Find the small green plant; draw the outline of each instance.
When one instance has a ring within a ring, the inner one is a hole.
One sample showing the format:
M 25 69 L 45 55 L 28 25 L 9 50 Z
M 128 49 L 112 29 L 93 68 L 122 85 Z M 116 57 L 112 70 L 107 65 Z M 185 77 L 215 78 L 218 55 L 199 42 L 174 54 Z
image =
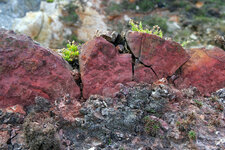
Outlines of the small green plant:
M 144 25 L 148 25 L 147 26 L 151 27 L 155 25 L 158 25 L 162 31 L 164 33 L 168 32 L 168 26 L 167 24 L 168 18 L 164 17 L 160 17 L 156 15 L 148 15 L 146 16 L 142 17 L 144 18 L 135 18 L 139 21 L 142 21 L 143 26 Z
M 63 10 L 63 14 L 65 15 L 61 16 L 60 15 L 60 19 L 66 23 L 69 24 L 79 23 L 79 17 L 77 13 L 76 12 L 76 11 L 79 7 L 78 6 L 71 3 L 70 3 L 66 5 L 65 5 Z
M 182 41 L 184 42 L 180 43 L 182 47 L 186 47 L 188 43 L 188 41 Z
M 196 139 L 196 132 L 192 130 L 190 131 L 189 131 L 188 135 L 189 139 L 194 140 Z
M 203 103 L 202 105 L 202 102 L 199 101 L 194 99 L 193 101 L 195 102 L 198 107 L 202 107 Z
M 72 61 L 79 56 L 79 52 L 78 45 L 76 45 L 74 41 L 73 42 L 69 42 L 66 46 L 68 47 L 66 48 L 64 48 L 62 52 L 63 56 L 63 57 L 66 61 L 70 61 L 71 62 Z
M 161 124 L 160 123 L 159 121 L 151 119 L 149 116 L 145 116 L 147 117 L 144 117 L 145 127 L 145 131 L 147 134 L 151 134 L 150 135 L 155 137 L 159 131 L 160 129 Z
M 111 137 L 110 139 L 109 137 L 108 144 L 109 145 L 113 144 L 112 143 Z
M 50 3 L 54 2 L 54 0 L 47 0 L 48 3 Z
M 175 125 L 179 127 L 181 124 L 181 122 L 177 121 L 176 123 L 177 124 Z
M 157 25 L 153 26 L 153 28 L 151 30 L 147 29 L 143 29 L 143 27 L 142 22 L 136 24 L 133 20 L 130 20 L 129 23 L 131 26 L 132 27 L 131 30 L 134 31 L 145 33 L 152 34 L 156 35 L 162 38 L 163 36 L 163 34 L 159 26 Z

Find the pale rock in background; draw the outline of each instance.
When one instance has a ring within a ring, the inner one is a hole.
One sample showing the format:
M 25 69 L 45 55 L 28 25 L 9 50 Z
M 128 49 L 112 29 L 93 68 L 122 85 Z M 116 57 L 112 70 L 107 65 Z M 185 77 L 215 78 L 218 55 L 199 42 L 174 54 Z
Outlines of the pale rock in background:
M 17 32 L 25 34 L 29 36 L 33 39 L 41 43 L 43 46 L 47 47 L 56 48 L 60 46 L 64 40 L 66 36 L 70 35 L 72 32 L 67 29 L 65 29 L 65 27 L 59 18 L 61 15 L 61 10 L 63 6 L 56 2 L 52 3 L 48 3 L 43 1 L 42 0 L 40 8 L 40 11 L 36 12 L 28 12 L 25 17 L 17 19 L 16 18 L 13 26 L 13 30 Z

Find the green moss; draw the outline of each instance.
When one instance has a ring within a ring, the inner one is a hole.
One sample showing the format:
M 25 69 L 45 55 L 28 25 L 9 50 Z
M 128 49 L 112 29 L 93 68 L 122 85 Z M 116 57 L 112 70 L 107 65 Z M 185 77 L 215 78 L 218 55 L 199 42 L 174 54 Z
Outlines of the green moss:
M 60 17 L 60 19 L 67 23 L 74 23 L 78 21 L 79 19 L 79 17 L 76 12 L 76 8 L 77 10 L 78 8 L 79 7 L 73 4 L 68 4 L 64 7 L 66 14 L 66 15 L 62 17 Z
M 136 5 L 135 3 L 131 3 L 127 1 L 129 0 L 125 0 L 120 3 L 122 4 L 118 4 L 114 2 L 111 2 L 107 8 L 106 7 L 106 12 L 109 14 L 118 14 L 125 11 L 134 10 L 136 9 Z
M 49 3 L 50 3 L 54 2 L 54 0 L 45 0 Z
M 60 150 L 59 142 L 57 138 L 55 137 L 57 128 L 56 127 L 54 119 L 49 117 L 48 115 L 41 113 L 37 113 L 35 114 L 30 114 L 27 116 L 23 125 L 24 134 L 25 140 L 30 150 L 47 150 L 49 149 Z
M 154 27 L 150 30 L 146 28 L 147 29 L 143 29 L 142 22 L 138 23 L 140 24 L 135 24 L 133 20 L 129 20 L 131 21 L 129 22 L 132 28 L 130 29 L 133 31 L 141 32 L 144 33 L 153 34 L 158 36 L 162 38 L 163 36 L 163 34 L 159 26 L 155 25 L 157 26 L 152 26 Z
M 215 22 L 219 21 L 217 18 L 204 16 L 195 16 L 194 20 L 194 24 L 203 23 L 208 23 Z
M 121 12 L 128 11 L 145 12 L 151 10 L 153 10 L 158 3 L 161 1 L 159 0 L 136 0 L 136 1 L 132 3 L 133 2 L 129 2 L 129 0 L 123 0 L 120 4 L 114 3 L 116 2 L 112 2 L 108 5 L 110 6 L 106 8 L 106 12 L 110 14 L 120 13 Z M 136 7 L 139 7 L 139 9 L 136 9 Z
M 138 19 L 143 22 L 143 25 L 146 25 L 152 27 L 150 26 L 158 25 L 163 32 L 164 33 L 166 33 L 168 29 L 167 22 L 166 24 L 167 20 L 167 19 L 162 17 L 154 16 L 148 16 L 150 15 L 146 16 L 141 19 Z
M 192 130 L 188 132 L 188 135 L 189 139 L 194 140 L 196 139 L 196 132 Z
M 64 48 L 62 52 L 63 56 L 63 57 L 66 61 L 71 62 L 76 58 L 79 56 L 79 52 L 78 45 L 76 45 L 74 41 L 73 42 L 69 42 L 67 45 L 67 48 Z
M 195 102 L 198 107 L 202 107 L 203 103 L 202 105 L 202 102 L 199 101 L 194 99 L 193 101 Z
M 122 11 L 123 11 L 123 9 L 122 5 L 119 5 L 114 2 L 112 2 L 111 4 L 110 2 L 108 9 L 107 8 L 108 11 L 106 12 L 111 13 L 117 13 L 118 11 L 118 13 Z
M 140 11 L 143 12 L 150 10 L 151 10 L 156 7 L 154 6 L 159 2 L 161 1 L 159 0 L 139 0 L 139 2 L 138 0 L 136 4 L 140 7 Z
M 145 116 L 143 120 L 144 120 L 145 126 L 144 124 L 145 128 L 145 132 L 150 135 L 155 137 L 158 133 L 160 129 L 161 124 L 160 123 L 159 121 L 153 120 L 148 116 Z

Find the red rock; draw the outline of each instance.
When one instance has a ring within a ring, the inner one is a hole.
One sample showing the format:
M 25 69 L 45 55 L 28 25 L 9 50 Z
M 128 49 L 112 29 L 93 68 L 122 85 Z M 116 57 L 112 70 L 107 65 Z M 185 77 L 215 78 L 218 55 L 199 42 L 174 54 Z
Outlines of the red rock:
M 128 82 L 132 81 L 132 60 L 130 54 L 119 54 L 114 45 L 110 43 L 101 37 L 98 37 L 84 44 L 82 47 L 81 53 L 79 57 L 80 66 L 80 70 L 83 87 L 83 96 L 86 100 L 90 95 L 97 94 L 105 96 L 112 96 L 117 90 L 118 92 L 119 83 L 124 84 L 128 83 Z
M 80 113 L 79 111 L 81 107 L 81 104 L 80 103 L 76 101 L 68 104 L 64 104 L 66 103 L 62 101 L 62 103 L 61 101 L 57 108 L 53 108 L 53 112 L 58 115 L 62 117 L 63 119 L 71 122 L 75 121 L 75 120 L 79 115 L 80 117 Z
M 127 42 L 129 47 L 130 48 L 132 53 L 133 53 L 136 58 L 139 58 L 140 56 L 140 52 L 142 44 L 142 40 L 144 36 L 144 34 L 140 32 L 128 32 L 128 33 L 126 37 Z
M 181 71 L 181 76 L 176 80 L 175 81 L 175 85 L 179 88 L 188 88 L 189 86 L 193 86 L 198 88 L 198 89 L 202 94 L 207 95 L 212 92 L 214 92 L 218 89 L 223 88 L 225 85 L 225 51 L 222 51 L 224 50 L 218 48 L 214 48 L 210 50 L 207 50 L 204 48 L 200 49 L 192 49 L 190 53 L 191 57 L 191 59 L 182 66 Z
M 166 78 L 161 78 L 163 79 L 160 79 L 154 82 L 153 85 L 168 85 L 168 82 Z
M 22 106 L 32 104 L 34 101 L 35 96 L 40 96 L 50 100 L 52 102 L 64 96 L 64 94 L 69 94 L 73 100 L 80 98 L 80 89 L 75 82 L 70 72 L 70 67 L 60 56 L 56 54 L 52 51 L 44 48 L 32 41 L 31 39 L 24 35 L 18 35 L 11 31 L 7 31 L 2 29 L 0 31 L 0 108 L 3 107 L 3 108 L 14 105 L 18 104 Z
M 19 113 L 25 115 L 26 113 L 21 105 L 14 105 L 16 106 L 8 107 L 6 108 L 6 112 L 13 113 Z
M 128 32 L 127 36 L 126 37 L 128 44 L 132 52 L 135 56 L 141 62 L 146 66 L 148 66 L 152 68 L 158 77 L 158 79 L 165 77 L 163 78 L 165 78 L 169 76 L 172 76 L 178 68 L 182 65 L 190 58 L 188 54 L 186 52 L 178 43 L 171 41 L 163 39 L 155 35 L 144 33 L 132 32 Z
M 136 63 L 134 67 L 134 81 L 138 82 L 136 83 L 142 83 L 140 82 L 147 83 L 152 83 L 158 79 L 157 77 L 150 67 L 145 67 L 144 65 L 137 63 Z

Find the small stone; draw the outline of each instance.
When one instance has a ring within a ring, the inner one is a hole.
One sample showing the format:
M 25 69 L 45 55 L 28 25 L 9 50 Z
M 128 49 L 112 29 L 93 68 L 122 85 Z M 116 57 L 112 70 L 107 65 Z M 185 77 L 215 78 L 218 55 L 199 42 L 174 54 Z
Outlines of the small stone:
M 6 108 L 6 112 L 11 113 L 19 113 L 23 115 L 27 114 L 26 113 L 21 105 L 17 105 L 13 106 Z

